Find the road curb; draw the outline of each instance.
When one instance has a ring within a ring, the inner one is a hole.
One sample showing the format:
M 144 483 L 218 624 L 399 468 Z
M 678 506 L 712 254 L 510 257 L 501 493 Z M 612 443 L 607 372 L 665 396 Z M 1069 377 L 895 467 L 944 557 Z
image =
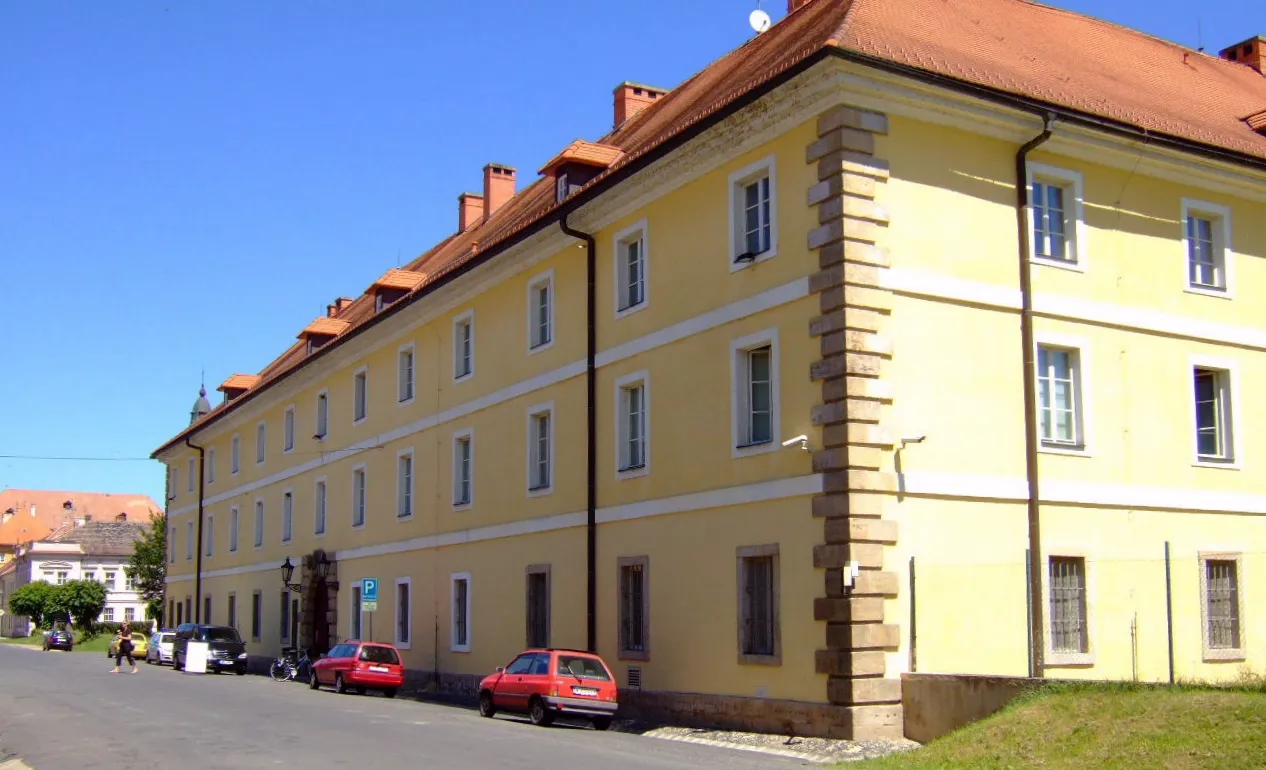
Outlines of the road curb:
M 4 761 L 0 761 L 0 770 L 34 770 L 29 766 L 22 760 L 17 758 Z
M 717 748 L 733 749 L 800 760 L 824 765 L 844 761 L 837 757 L 827 756 L 786 750 L 763 746 L 758 746 L 690 736 L 663 734 L 656 734 L 652 733 L 644 733 L 643 736 L 663 740 L 697 744 Z

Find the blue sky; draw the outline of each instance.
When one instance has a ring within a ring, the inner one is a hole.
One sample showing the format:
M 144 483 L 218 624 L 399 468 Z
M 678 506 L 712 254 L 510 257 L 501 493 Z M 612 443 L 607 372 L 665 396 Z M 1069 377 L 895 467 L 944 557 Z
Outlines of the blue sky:
M 357 293 L 398 260 L 406 261 L 456 229 L 456 194 L 481 187 L 481 167 L 492 160 L 519 167 L 522 188 L 543 162 L 576 137 L 597 138 L 610 126 L 612 88 L 625 79 L 672 87 L 747 39 L 754 0 L 641 0 L 635 4 L 576 0 L 449 2 L 290 0 L 131 0 L 103 3 L 45 0 L 0 3 L 0 281 L 7 290 L 0 314 L 0 487 L 149 493 L 161 502 L 163 471 L 157 462 L 26 459 L 12 456 L 142 458 L 185 425 L 204 369 L 210 391 L 233 371 L 258 372 L 336 295 Z M 1202 5 L 1176 0 L 1072 0 L 1057 4 L 1195 47 L 1198 25 L 1212 51 L 1266 30 L 1266 10 L 1251 0 Z M 785 13 L 784 0 L 763 0 L 775 21 Z

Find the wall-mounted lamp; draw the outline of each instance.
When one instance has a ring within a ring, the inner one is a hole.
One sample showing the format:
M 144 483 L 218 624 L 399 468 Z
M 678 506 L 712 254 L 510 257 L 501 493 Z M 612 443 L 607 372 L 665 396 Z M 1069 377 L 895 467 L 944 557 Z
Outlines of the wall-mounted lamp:
M 290 561 L 288 556 L 280 569 L 284 587 L 293 592 L 302 593 L 300 584 L 291 583 L 295 567 Z
M 927 437 L 926 435 L 920 435 L 916 436 L 901 437 L 900 441 L 900 447 L 903 448 L 909 444 L 916 444 L 924 442 Z
M 811 447 L 807 435 L 801 435 L 782 442 L 782 446 L 785 448 L 789 448 L 797 446 L 804 451 L 811 451 Z

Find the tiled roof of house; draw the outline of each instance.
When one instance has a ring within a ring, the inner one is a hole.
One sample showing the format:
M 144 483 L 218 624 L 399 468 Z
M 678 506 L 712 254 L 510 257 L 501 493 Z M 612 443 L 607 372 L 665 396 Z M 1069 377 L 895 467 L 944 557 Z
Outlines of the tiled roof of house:
M 299 336 L 303 338 L 310 336 L 336 336 L 346 330 L 350 324 L 347 320 L 328 317 L 319 317 L 302 330 Z
M 1025 0 L 813 0 L 669 92 L 592 145 L 610 147 L 610 165 L 587 184 L 589 188 L 679 138 L 704 121 L 718 116 L 747 94 L 764 87 L 818 55 L 832 52 L 919 76 L 930 75 L 1086 115 L 1236 155 L 1266 165 L 1266 137 L 1254 131 L 1246 119 L 1266 109 L 1266 77 L 1247 66 L 1202 53 L 1121 26 Z M 552 180 L 543 177 L 526 187 L 487 220 L 449 237 L 403 268 L 428 274 L 424 282 L 409 290 L 421 294 L 467 263 L 548 218 L 559 209 Z M 255 392 L 280 378 L 307 358 L 303 344 L 295 344 L 263 370 Z M 372 296 L 363 295 L 337 314 L 351 332 L 375 314 Z M 164 445 L 164 449 L 245 399 L 221 406 Z
M 10 546 L 46 538 L 66 522 L 86 515 L 98 520 L 113 521 L 120 513 L 125 513 L 129 522 L 148 523 L 152 514 L 161 512 L 161 506 L 150 497 L 143 495 L 36 490 L 6 489 L 0 492 L 0 545 Z M 65 510 L 64 505 L 69 500 L 73 505 L 72 510 Z
M 608 168 L 618 161 L 623 154 L 623 150 L 619 147 L 577 139 L 544 165 L 539 172 L 543 174 L 564 163 L 573 162 L 604 168 Z
M 233 390 L 246 390 L 258 383 L 260 379 L 259 375 L 237 373 L 232 375 L 216 389 L 220 391 Z
M 388 289 L 411 290 L 420 285 L 427 277 L 425 273 L 415 272 L 392 268 L 372 284 L 371 289 L 383 288 Z
M 148 524 L 137 522 L 91 521 L 70 530 L 54 538 L 56 542 L 78 544 L 85 554 L 116 556 L 131 556 L 134 552 L 137 541 L 144 536 Z

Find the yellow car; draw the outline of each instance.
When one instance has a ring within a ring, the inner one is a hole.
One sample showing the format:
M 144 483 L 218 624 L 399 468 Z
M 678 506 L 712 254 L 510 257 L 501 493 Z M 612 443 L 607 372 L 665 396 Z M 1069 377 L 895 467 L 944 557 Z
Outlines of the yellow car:
M 146 656 L 148 645 L 148 635 L 140 630 L 135 630 L 131 632 L 132 645 L 132 650 L 131 654 L 134 660 L 143 660 Z M 117 657 L 119 640 L 120 635 L 116 632 L 108 648 L 107 655 L 110 659 Z

